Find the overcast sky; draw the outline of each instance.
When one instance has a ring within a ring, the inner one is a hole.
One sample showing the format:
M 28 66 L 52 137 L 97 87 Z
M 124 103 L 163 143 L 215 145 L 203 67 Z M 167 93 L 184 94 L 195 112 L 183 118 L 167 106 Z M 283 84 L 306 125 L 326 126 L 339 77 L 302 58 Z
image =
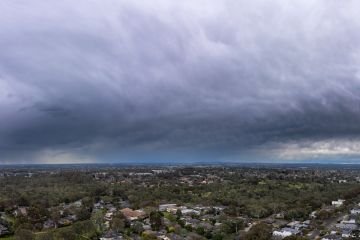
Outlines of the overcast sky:
M 310 0 L 293 1 L 283 0 L 168 1 L 76 0 L 0 0 L 0 163 L 142 162 L 195 162 L 199 161 L 250 162 L 321 162 L 360 162 L 360 26 L 360 1 Z

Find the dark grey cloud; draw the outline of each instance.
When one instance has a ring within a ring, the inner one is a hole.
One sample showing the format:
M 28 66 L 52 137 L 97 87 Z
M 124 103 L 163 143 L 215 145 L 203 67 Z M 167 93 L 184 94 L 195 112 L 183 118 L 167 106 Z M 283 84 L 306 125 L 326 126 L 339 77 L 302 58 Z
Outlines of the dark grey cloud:
M 180 159 L 236 161 L 323 159 L 327 157 L 343 159 L 354 159 L 360 151 L 359 137 L 360 103 L 359 98 L 360 78 L 360 19 L 356 11 L 360 6 L 357 1 L 305 1 L 290 3 L 286 1 L 220 1 L 212 4 L 207 1 L 134 1 L 45 1 L 1 0 L 0 33 L 0 162 L 65 162 L 159 160 L 176 161 Z

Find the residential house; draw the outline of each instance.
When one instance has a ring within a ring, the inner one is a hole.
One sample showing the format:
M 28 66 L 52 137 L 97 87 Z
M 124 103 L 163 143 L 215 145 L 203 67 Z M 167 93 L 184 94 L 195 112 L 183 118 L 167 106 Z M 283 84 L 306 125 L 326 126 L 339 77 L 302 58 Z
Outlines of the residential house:
M 313 219 L 317 217 L 317 211 L 314 211 L 310 213 L 309 216 L 312 220 Z
M 196 215 L 200 215 L 200 211 L 199 211 L 192 209 L 182 209 L 181 212 L 183 215 L 190 215 L 194 214 Z
M 273 236 L 276 237 L 284 238 L 289 236 L 296 235 L 300 233 L 300 231 L 295 229 L 286 227 L 287 228 L 281 228 L 283 229 L 273 231 Z
M 339 199 L 336 201 L 332 201 L 332 205 L 336 207 L 339 207 L 343 205 L 345 201 L 346 200 Z
M 162 204 L 160 205 L 159 206 L 159 211 L 163 212 L 165 211 L 173 213 L 176 213 L 177 209 L 178 211 L 177 204 Z
M 28 212 L 27 213 L 28 207 L 18 207 L 13 213 L 15 217 L 23 216 L 27 216 Z
M 360 209 L 358 208 L 353 208 L 355 209 L 351 209 L 350 212 L 352 215 L 359 215 L 360 213 Z
M 111 221 L 113 217 L 114 213 L 109 211 L 107 212 L 106 213 L 104 217 L 105 220 L 107 221 Z
M 110 231 L 106 232 L 101 238 L 100 236 L 100 240 L 122 240 L 124 239 L 122 235 L 113 231 Z
M 157 239 L 164 240 L 172 240 L 170 238 L 165 235 L 161 235 L 157 237 L 159 238 Z
M 2 224 L 0 224 L 0 236 L 3 236 L 9 234 L 10 232 L 7 226 L 6 226 Z
M 343 229 L 341 235 L 342 237 L 346 238 L 350 238 L 352 236 L 352 232 L 354 232 L 350 229 Z
M 120 210 L 122 214 L 126 217 L 127 220 L 131 221 L 143 218 L 147 215 L 146 214 L 143 210 L 133 210 L 129 208 L 125 208 L 121 210 Z
M 358 229 L 358 225 L 355 223 L 347 223 L 342 221 L 341 223 L 337 224 L 336 223 L 336 228 L 340 229 L 341 230 L 351 230 L 353 231 Z
M 340 235 L 332 234 L 331 235 L 327 235 L 320 239 L 323 240 L 342 240 L 342 237 Z
M 53 220 L 49 219 L 47 220 L 43 223 L 43 229 L 48 229 L 55 228 L 56 224 Z

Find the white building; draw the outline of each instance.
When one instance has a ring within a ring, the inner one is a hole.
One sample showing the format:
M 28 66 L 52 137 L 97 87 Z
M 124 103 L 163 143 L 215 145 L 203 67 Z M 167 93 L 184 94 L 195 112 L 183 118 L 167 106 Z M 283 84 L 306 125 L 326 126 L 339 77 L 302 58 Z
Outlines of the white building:
M 341 236 L 344 238 L 350 238 L 352 235 L 352 230 L 348 229 L 344 229 L 342 232 Z
M 311 218 L 316 218 L 317 216 L 317 211 L 314 211 L 310 213 L 309 216 Z
M 200 215 L 200 211 L 199 211 L 192 209 L 182 209 L 181 211 L 182 215 L 192 215 L 190 214 Z
M 338 235 L 330 235 L 326 236 L 324 236 L 324 237 L 320 239 L 322 240 L 342 240 L 342 237 Z
M 332 205 L 336 207 L 338 207 L 342 206 L 345 201 L 346 200 L 339 199 L 336 201 L 332 201 Z
M 282 228 L 282 229 L 274 231 L 273 232 L 273 236 L 283 238 L 293 235 L 297 235 L 299 232 L 298 230 L 290 228 Z
M 352 209 L 350 212 L 351 214 L 356 215 L 360 214 L 360 209 Z
M 170 212 L 169 210 L 175 209 L 177 205 L 178 204 L 162 204 L 160 205 L 159 206 L 159 211 L 166 211 Z
M 343 220 L 339 223 L 346 224 L 356 224 L 356 220 L 354 219 L 349 219 L 347 220 Z

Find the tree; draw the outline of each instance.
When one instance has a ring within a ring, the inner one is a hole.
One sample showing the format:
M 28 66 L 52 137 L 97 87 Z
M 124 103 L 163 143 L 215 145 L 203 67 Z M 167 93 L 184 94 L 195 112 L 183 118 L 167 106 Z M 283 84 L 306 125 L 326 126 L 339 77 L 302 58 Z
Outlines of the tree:
M 53 234 L 54 233 L 48 232 L 40 234 L 36 237 L 36 240 L 52 240 L 54 239 Z
M 182 213 L 180 209 L 177 209 L 176 213 L 177 219 L 177 220 L 181 218 L 182 217 Z
M 294 209 L 288 210 L 286 214 L 285 215 L 285 219 L 289 220 L 296 219 L 303 219 L 307 217 L 309 213 L 308 212 L 306 209 L 302 208 L 298 208 Z
M 25 229 L 18 229 L 17 231 L 16 229 L 15 235 L 15 239 L 18 240 L 32 240 L 34 239 L 34 235 L 31 230 Z
M 252 227 L 249 231 L 245 236 L 245 240 L 270 240 L 272 236 L 271 227 L 268 225 L 264 223 L 259 223 Z
M 193 231 L 192 225 L 188 224 L 189 225 L 185 225 L 185 229 L 190 232 Z
M 151 228 L 155 231 L 159 231 L 162 225 L 162 216 L 161 212 L 157 211 L 154 211 L 150 213 L 150 220 Z
M 292 236 L 285 237 L 283 240 L 307 240 L 309 239 L 305 237 L 292 235 Z
M 61 231 L 59 227 L 59 231 L 56 234 L 56 238 L 54 239 L 58 239 L 75 240 L 76 238 L 76 234 L 73 229 L 72 227 L 68 227 L 64 228 L 61 228 Z
M 59 221 L 61 217 L 60 212 L 60 210 L 56 208 L 52 210 L 51 209 L 50 215 L 51 219 L 55 222 L 55 228 L 57 228 L 58 221 Z
M 166 230 L 168 233 L 172 233 L 176 231 L 176 230 L 174 226 L 168 226 L 167 225 Z
M 154 234 L 146 231 L 141 234 L 143 235 L 141 235 L 143 240 L 156 240 L 157 238 L 155 234 Z
M 317 215 L 317 219 L 322 220 L 323 220 L 327 219 L 331 217 L 332 213 L 326 210 L 322 210 L 318 212 Z
M 221 233 L 217 233 L 213 235 L 212 238 L 214 240 L 222 240 L 223 238 L 222 234 Z
M 78 211 L 77 216 L 80 221 L 82 221 L 90 219 L 91 215 L 91 214 L 88 210 L 87 208 L 83 207 Z
M 241 219 L 233 219 L 235 220 L 230 220 L 223 222 L 223 224 L 221 226 L 221 230 L 226 233 L 230 234 L 232 233 L 236 233 L 240 230 L 244 229 L 245 225 L 244 221 Z
M 131 229 L 134 233 L 139 234 L 143 232 L 144 231 L 143 226 L 140 222 L 135 222 L 131 227 Z
M 189 237 L 186 239 L 193 240 L 202 240 L 206 239 L 202 236 L 195 233 L 189 233 L 187 237 Z
M 17 204 L 20 206 L 29 206 L 29 202 L 27 198 L 23 196 L 22 196 L 17 200 Z
M 94 199 L 89 197 L 86 197 L 82 199 L 82 206 L 88 209 L 92 209 L 94 203 Z
M 124 231 L 125 227 L 125 223 L 124 219 L 122 219 L 118 217 L 114 217 L 111 222 L 111 229 L 117 232 L 120 232 Z
M 205 233 L 205 229 L 203 227 L 199 226 L 200 227 L 197 227 L 195 231 L 196 231 L 196 233 L 200 235 L 204 235 Z
M 86 236 L 90 238 L 96 236 L 96 229 L 94 225 L 90 220 L 86 220 L 86 221 L 77 222 L 72 225 L 72 227 L 75 233 L 78 235 Z
M 104 213 L 102 211 L 98 211 L 96 212 L 92 215 L 91 220 L 99 233 L 103 233 L 105 231 L 106 225 L 105 227 L 104 217 Z

